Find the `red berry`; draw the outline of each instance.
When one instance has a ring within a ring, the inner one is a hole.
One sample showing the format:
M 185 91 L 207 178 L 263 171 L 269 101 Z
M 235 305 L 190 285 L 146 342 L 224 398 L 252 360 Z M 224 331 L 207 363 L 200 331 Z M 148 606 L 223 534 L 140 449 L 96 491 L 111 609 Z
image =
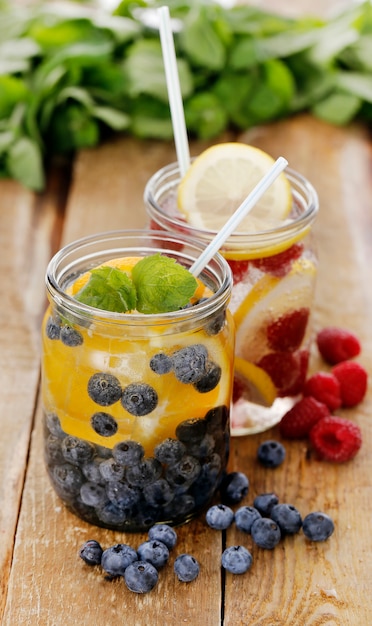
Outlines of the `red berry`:
M 319 351 L 324 360 L 329 364 L 333 365 L 352 358 L 358 355 L 361 350 L 361 346 L 357 337 L 349 331 L 338 327 L 327 327 L 319 332 L 316 339 Z
M 362 365 L 354 361 L 345 361 L 336 365 L 332 368 L 331 372 L 337 379 L 339 381 L 342 406 L 347 407 L 353 407 L 362 401 L 366 393 L 368 376 L 366 371 Z
M 276 319 L 267 326 L 267 335 L 269 347 L 274 351 L 283 352 L 289 351 L 292 352 L 299 348 L 304 337 L 309 316 L 309 309 L 302 306 L 302 308 L 289 312 Z
M 337 410 L 341 405 L 341 395 L 340 384 L 336 377 L 333 374 L 325 372 L 318 372 L 311 376 L 305 383 L 303 390 L 303 394 L 306 396 L 311 396 L 328 407 L 331 412 Z
M 312 428 L 317 422 L 325 417 L 330 415 L 329 410 L 327 406 L 317 401 L 314 397 L 309 396 L 301 399 L 284 415 L 279 425 L 279 429 L 282 436 L 291 439 L 298 439 L 306 437 Z
M 246 277 L 248 270 L 250 262 L 249 260 L 233 260 L 227 259 L 228 264 L 229 264 L 233 274 L 233 279 L 234 283 L 241 282 Z
M 268 374 L 279 391 L 279 392 L 292 387 L 297 380 L 300 374 L 300 366 L 295 356 L 289 352 L 286 353 L 276 352 L 266 354 L 263 358 L 256 364 L 263 369 Z
M 328 461 L 342 463 L 350 460 L 356 455 L 362 444 L 362 436 L 359 426 L 350 420 L 335 416 L 330 416 L 322 419 L 315 424 L 310 432 L 310 440 L 313 447 L 321 459 Z
M 303 249 L 303 245 L 298 243 L 293 245 L 289 248 L 277 254 L 259 259 L 254 259 L 252 262 L 254 266 L 264 272 L 279 276 L 284 276 L 290 271 L 292 263 L 301 256 Z

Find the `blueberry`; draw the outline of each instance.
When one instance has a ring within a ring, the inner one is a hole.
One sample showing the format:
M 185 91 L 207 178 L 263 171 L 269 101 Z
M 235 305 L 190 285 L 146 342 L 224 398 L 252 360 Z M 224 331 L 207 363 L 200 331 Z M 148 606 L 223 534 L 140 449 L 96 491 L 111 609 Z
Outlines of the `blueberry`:
M 60 339 L 66 346 L 73 347 L 80 346 L 83 342 L 83 337 L 80 332 L 73 328 L 67 325 L 61 327 L 60 332 Z
M 145 502 L 140 505 L 134 518 L 134 524 L 135 528 L 149 528 L 153 525 L 159 521 L 160 516 L 162 516 L 163 510 L 158 507 L 155 507 Z
M 140 498 L 140 490 L 136 487 L 130 485 L 119 480 L 117 481 L 114 480 L 107 483 L 106 486 L 106 493 L 109 500 L 114 504 L 121 510 L 126 510 L 130 509 L 137 504 Z
M 176 437 L 186 445 L 198 443 L 203 439 L 206 433 L 207 428 L 207 424 L 205 419 L 200 418 L 190 418 L 192 419 L 185 420 L 179 424 L 176 429 Z
M 102 485 L 90 482 L 85 482 L 81 487 L 80 492 L 80 496 L 83 503 L 89 506 L 95 507 L 99 507 L 103 505 L 107 500 L 105 489 Z
M 86 564 L 91 565 L 98 565 L 101 563 L 101 559 L 103 552 L 101 545 L 95 540 L 87 540 L 81 547 L 79 551 L 79 556 L 83 559 Z
M 168 467 L 166 473 L 166 478 L 172 485 L 182 487 L 180 486 L 185 486 L 189 487 L 198 476 L 201 470 L 201 466 L 197 459 L 186 454 L 177 464 Z
M 219 365 L 208 361 L 206 365 L 206 370 L 204 374 L 194 383 L 194 388 L 200 393 L 207 393 L 214 389 L 220 381 L 222 371 Z
M 289 534 L 293 534 L 297 533 L 300 529 L 302 525 L 302 518 L 298 510 L 291 504 L 284 503 L 275 505 L 271 510 L 270 516 L 278 525 L 281 531 L 282 535 Z
M 99 484 L 104 482 L 102 475 L 100 471 L 100 465 L 103 460 L 96 456 L 95 457 L 83 465 L 81 468 L 83 474 L 88 481 L 93 482 Z
M 227 474 L 223 479 L 220 486 L 220 492 L 221 498 L 223 503 L 228 504 L 236 504 L 240 502 L 247 494 L 249 489 L 249 481 L 246 475 L 240 472 L 233 471 Z
M 181 382 L 186 384 L 190 383 L 194 383 L 202 377 L 205 373 L 205 367 L 208 355 L 206 348 L 200 344 L 194 344 L 196 345 L 188 346 L 176 351 L 172 356 L 173 366 L 176 378 Z
M 107 502 L 103 507 L 96 509 L 97 514 L 98 518 L 103 524 L 114 528 L 121 525 L 125 522 L 126 516 L 126 512 L 121 509 L 111 502 Z
M 205 416 L 205 420 L 207 424 L 207 431 L 210 433 L 215 434 L 213 433 L 219 434 L 225 431 L 227 426 L 229 422 L 229 412 L 226 406 L 220 406 L 209 410 Z
M 128 545 L 119 543 L 105 550 L 102 555 L 101 562 L 101 566 L 108 575 L 112 577 L 123 576 L 127 567 L 132 563 L 138 560 L 138 557 L 136 551 Z
M 102 478 L 107 482 L 114 480 L 123 480 L 125 473 L 125 468 L 120 464 L 116 462 L 114 458 L 110 458 L 104 460 L 100 463 L 99 468 Z
M 45 423 L 47 428 L 51 434 L 57 437 L 63 437 L 66 435 L 62 429 L 61 424 L 59 418 L 56 414 L 52 413 L 47 413 L 45 417 Z
M 213 317 L 208 323 L 205 328 L 207 334 L 211 335 L 215 335 L 219 333 L 224 327 L 226 318 L 226 311 L 224 310 Z
M 101 436 L 108 437 L 112 436 L 116 433 L 118 429 L 118 425 L 114 417 L 109 414 L 105 412 L 97 412 L 92 415 L 91 420 L 91 425 L 94 431 Z
M 165 544 L 158 540 L 147 540 L 140 544 L 137 550 L 139 560 L 148 562 L 158 569 L 164 566 L 167 562 L 169 558 L 169 549 Z
M 158 397 L 154 388 L 145 383 L 132 383 L 125 388 L 121 398 L 121 402 L 124 408 L 131 414 L 137 416 L 143 416 L 152 412 L 156 407 L 158 403 Z
M 259 511 L 255 508 L 251 506 L 241 506 L 235 513 L 235 523 L 238 529 L 243 531 L 250 534 L 253 522 L 257 519 L 261 517 Z
M 181 494 L 177 494 L 177 497 L 172 500 L 169 504 L 165 506 L 163 510 L 164 516 L 177 520 L 178 518 L 184 520 L 183 518 L 194 511 L 196 506 L 194 497 L 188 493 Z
M 163 506 L 169 503 L 174 497 L 174 491 L 166 480 L 161 478 L 148 485 L 144 486 L 143 490 L 143 494 L 147 502 L 151 505 L 156 507 L 159 506 Z
M 175 530 L 170 526 L 166 524 L 158 524 L 151 527 L 148 532 L 148 536 L 150 540 L 155 540 L 160 541 L 165 544 L 168 548 L 169 551 L 176 545 L 177 541 L 177 534 Z
M 144 455 L 144 450 L 141 444 L 135 441 L 129 440 L 117 443 L 112 450 L 112 454 L 115 460 L 119 463 L 123 465 L 134 465 L 138 463 L 143 459 Z
M 223 530 L 228 528 L 232 523 L 234 519 L 234 513 L 231 508 L 223 504 L 217 504 L 209 508 L 206 514 L 206 521 L 209 526 L 214 529 L 219 530 Z
M 83 479 L 81 472 L 78 468 L 68 463 L 65 463 L 61 465 L 54 465 L 52 473 L 52 479 L 57 492 L 63 497 L 69 498 L 70 497 L 79 494 Z
M 73 436 L 68 435 L 63 439 L 61 447 L 63 455 L 66 461 L 75 465 L 79 466 L 83 464 L 92 459 L 95 452 L 95 449 L 93 444 L 89 442 Z
M 55 317 L 50 316 L 47 321 L 46 324 L 45 330 L 47 337 L 51 340 L 58 340 L 60 337 L 61 325 L 61 321 L 59 317 L 53 318 Z
M 102 372 L 97 372 L 88 380 L 88 395 L 93 401 L 101 406 L 108 406 L 114 404 L 120 399 L 122 392 L 121 386 L 119 381 L 113 374 Z
M 192 555 L 184 553 L 177 556 L 174 563 L 174 571 L 177 576 L 179 581 L 184 582 L 191 582 L 196 579 L 198 575 L 200 570 L 200 566 L 198 562 Z
M 150 457 L 142 461 L 138 465 L 129 466 L 126 471 L 126 479 L 129 484 L 134 486 L 143 487 L 150 484 L 160 478 L 162 471 L 162 466 L 158 460 Z
M 246 572 L 250 569 L 253 560 L 251 554 L 245 547 L 240 545 L 235 545 L 237 546 L 232 546 L 225 549 L 222 555 L 221 560 L 222 567 L 228 571 L 234 574 L 242 574 Z
M 61 443 L 61 439 L 53 435 L 49 435 L 45 442 L 45 451 L 46 459 L 48 464 L 56 464 L 56 463 L 60 464 L 64 462 L 64 457 L 62 451 Z
M 129 590 L 138 593 L 146 593 L 152 590 L 158 582 L 158 571 L 151 563 L 144 561 L 138 561 L 129 565 L 125 571 L 124 576 L 125 582 Z
M 257 451 L 257 457 L 261 464 L 269 468 L 275 468 L 279 466 L 284 460 L 285 456 L 285 449 L 283 445 L 279 442 L 272 440 L 267 440 L 260 444 Z
M 269 492 L 271 493 L 266 493 L 257 495 L 253 502 L 253 506 L 260 512 L 261 516 L 266 517 L 270 517 L 271 509 L 280 501 L 275 493 Z
M 184 444 L 180 441 L 176 439 L 167 438 L 155 447 L 154 456 L 162 463 L 170 465 L 174 464 L 181 460 L 182 456 L 185 454 L 186 448 Z
M 151 358 L 150 363 L 150 368 L 156 373 L 160 375 L 166 374 L 170 372 L 173 367 L 173 363 L 170 357 L 163 353 L 158 353 Z
M 195 443 L 194 445 L 188 446 L 188 453 L 198 458 L 205 458 L 210 456 L 213 452 L 215 445 L 215 440 L 213 436 L 209 434 L 206 434 L 203 439 L 199 442 Z
M 305 517 L 303 521 L 303 532 L 307 538 L 313 541 L 323 541 L 329 538 L 332 534 L 334 530 L 334 523 L 332 519 L 326 514 L 321 512 L 312 512 Z
M 273 549 L 279 542 L 281 538 L 281 533 L 280 529 L 278 525 L 274 520 L 265 517 L 261 517 L 254 521 L 251 528 L 251 534 L 252 538 L 256 545 L 262 548 L 267 549 Z

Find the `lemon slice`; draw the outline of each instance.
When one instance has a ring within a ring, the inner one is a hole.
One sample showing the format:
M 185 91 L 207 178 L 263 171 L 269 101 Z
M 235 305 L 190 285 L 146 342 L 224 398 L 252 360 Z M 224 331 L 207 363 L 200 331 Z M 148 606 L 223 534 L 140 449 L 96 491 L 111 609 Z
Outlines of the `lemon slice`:
M 273 277 L 268 275 L 263 276 L 250 291 L 234 313 L 234 318 L 236 326 L 236 355 L 248 361 L 256 362 L 270 350 L 267 343 L 266 329 L 267 323 L 292 310 L 303 308 L 310 308 L 312 303 L 316 270 L 315 264 L 309 259 L 301 259 L 294 262 L 290 273 L 282 278 Z
M 215 145 L 209 148 L 194 160 L 180 184 L 178 191 L 178 208 L 192 226 L 208 231 L 219 231 L 233 213 L 273 165 L 275 160 L 262 150 L 245 144 L 232 142 Z M 250 213 L 241 222 L 235 232 L 248 233 L 264 231 L 275 227 L 288 217 L 292 206 L 292 200 L 290 184 L 283 172 L 267 190 Z
M 239 357 L 235 357 L 235 378 L 242 383 L 244 390 L 244 399 L 250 402 L 264 406 L 272 406 L 277 394 L 276 388 L 268 374 L 261 368 Z

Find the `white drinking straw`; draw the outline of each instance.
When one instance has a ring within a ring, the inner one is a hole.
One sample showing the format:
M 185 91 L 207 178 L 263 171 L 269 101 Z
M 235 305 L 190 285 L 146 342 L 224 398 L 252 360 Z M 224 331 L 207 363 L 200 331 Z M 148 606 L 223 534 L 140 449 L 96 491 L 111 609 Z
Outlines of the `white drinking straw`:
M 286 167 L 289 164 L 285 158 L 279 157 L 264 177 L 259 182 L 252 191 L 237 209 L 194 263 L 189 270 L 194 276 L 198 276 L 203 269 L 232 233 L 240 222 L 253 208 L 257 202 L 273 182 Z
M 182 178 L 188 169 L 190 164 L 190 157 L 184 112 L 176 59 L 174 43 L 170 20 L 169 6 L 163 6 L 158 9 L 160 37 L 162 48 L 163 57 L 171 116 L 178 163 Z

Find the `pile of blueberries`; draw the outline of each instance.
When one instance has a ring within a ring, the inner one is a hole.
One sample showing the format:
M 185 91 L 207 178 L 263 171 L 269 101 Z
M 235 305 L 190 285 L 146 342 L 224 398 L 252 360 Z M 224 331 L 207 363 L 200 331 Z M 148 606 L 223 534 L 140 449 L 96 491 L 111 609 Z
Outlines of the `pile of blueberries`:
M 143 446 L 138 442 L 131 440 L 120 442 L 110 449 L 64 433 L 57 414 L 48 413 L 45 417 L 45 456 L 48 473 L 56 492 L 71 510 L 87 522 L 107 528 L 131 532 L 147 530 L 156 523 L 180 524 L 197 515 L 211 500 L 225 470 L 228 456 L 229 439 L 228 434 L 229 412 L 226 407 L 220 406 L 208 411 L 204 418 L 190 418 L 177 425 L 175 438 L 166 438 L 156 446 L 152 457 L 146 457 Z

